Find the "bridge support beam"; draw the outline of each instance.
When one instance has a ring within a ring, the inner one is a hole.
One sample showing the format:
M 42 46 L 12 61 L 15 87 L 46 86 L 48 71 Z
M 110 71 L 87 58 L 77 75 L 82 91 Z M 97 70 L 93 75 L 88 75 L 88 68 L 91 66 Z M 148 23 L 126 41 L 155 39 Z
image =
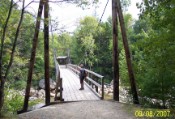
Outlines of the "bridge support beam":
M 119 19 L 121 31 L 122 35 L 123 43 L 125 51 L 126 60 L 127 64 L 129 77 L 131 86 L 131 90 L 133 95 L 133 103 L 135 104 L 139 104 L 139 101 L 137 92 L 136 88 L 135 79 L 132 67 L 131 58 L 129 47 L 127 39 L 126 29 L 125 27 L 123 15 L 122 11 L 121 6 L 120 0 L 113 0 L 116 1 L 116 6 Z
M 112 16 L 113 30 L 112 29 L 113 33 L 113 88 L 114 92 L 113 93 L 113 98 L 114 100 L 119 101 L 119 60 L 118 62 L 119 58 L 118 45 L 118 26 L 117 11 L 116 0 L 112 0 Z
M 119 19 L 120 25 L 123 41 L 123 43 L 125 51 L 127 64 L 129 77 L 131 86 L 131 90 L 133 95 L 133 103 L 135 104 L 139 104 L 138 96 L 136 88 L 135 79 L 132 67 L 131 58 L 129 50 L 129 47 L 127 39 L 126 31 L 125 27 L 124 20 L 122 12 L 120 0 L 112 0 L 112 11 L 113 29 L 113 57 L 114 77 L 113 82 L 114 80 L 113 86 L 114 84 L 114 90 L 113 99 L 117 101 L 119 101 L 119 65 L 118 61 L 119 57 L 118 48 L 118 21 L 117 16 Z
M 46 105 L 49 105 L 50 103 L 50 82 L 49 78 L 50 80 L 49 73 L 49 9 L 48 0 L 45 0 L 44 7 L 44 57 L 45 65 L 44 63 L 45 69 L 45 92 L 46 96 L 45 101 Z

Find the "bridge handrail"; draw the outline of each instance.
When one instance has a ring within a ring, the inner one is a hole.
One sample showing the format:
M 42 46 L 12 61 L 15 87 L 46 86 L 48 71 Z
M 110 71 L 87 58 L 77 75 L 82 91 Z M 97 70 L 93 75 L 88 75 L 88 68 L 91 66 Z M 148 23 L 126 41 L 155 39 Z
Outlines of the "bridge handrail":
M 86 69 L 84 70 L 88 73 L 88 77 L 87 75 L 86 80 L 88 80 L 88 82 L 85 82 L 90 89 L 99 97 L 102 99 L 104 99 L 104 78 L 102 77 L 105 77 L 101 75 L 90 70 Z M 67 64 L 68 69 L 69 68 L 78 75 L 79 75 L 79 73 L 80 67 L 76 65 L 71 64 Z M 96 77 L 101 79 L 101 83 L 102 84 L 98 83 L 98 81 L 95 81 L 92 77 L 92 75 L 93 75 L 96 76 Z M 101 96 L 99 93 L 98 88 L 100 88 L 102 92 L 101 91 Z M 92 84 L 96 85 L 95 86 L 95 89 L 94 89 Z M 91 76 L 90 74 L 91 74 L 92 74 Z
M 62 101 L 63 99 L 62 93 L 63 89 L 62 84 L 62 79 L 60 73 L 60 67 L 57 61 L 55 56 L 54 55 L 54 60 L 56 72 L 55 71 L 56 79 L 56 84 L 55 97 L 54 99 L 55 101 L 59 99 L 60 100 Z M 58 92 L 60 92 L 60 96 L 58 99 Z

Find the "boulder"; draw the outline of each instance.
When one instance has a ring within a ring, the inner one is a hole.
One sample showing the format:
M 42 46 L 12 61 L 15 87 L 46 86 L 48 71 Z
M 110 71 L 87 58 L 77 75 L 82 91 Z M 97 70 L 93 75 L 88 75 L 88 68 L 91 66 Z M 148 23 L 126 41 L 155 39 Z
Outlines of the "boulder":
M 111 86 L 113 86 L 113 79 L 110 83 Z
M 108 96 L 113 96 L 113 93 L 108 93 Z
M 54 80 L 50 79 L 50 90 L 54 90 L 56 87 L 56 82 Z M 39 88 L 44 89 L 45 89 L 45 79 L 43 79 L 39 81 Z
M 102 93 L 101 89 L 98 93 L 101 95 Z
M 30 88 L 30 94 L 28 95 L 32 96 L 36 95 L 37 91 L 33 88 Z
M 50 93 L 50 97 L 55 97 L 55 94 L 54 93 Z
M 108 94 L 108 91 L 106 90 L 105 89 L 104 94 Z
M 19 91 L 19 94 L 23 96 L 25 96 L 25 90 L 21 90 L 23 91 Z
M 108 89 L 108 94 L 111 93 L 113 93 L 113 90 L 112 89 Z
M 104 85 L 104 89 L 108 88 L 107 87 L 107 85 Z
M 42 107 L 46 105 L 44 103 L 41 103 L 34 105 L 31 107 L 30 106 L 28 110 L 34 110 L 42 108 Z
M 41 99 L 45 97 L 45 90 L 42 89 L 38 91 L 37 97 Z
M 29 100 L 31 101 L 39 99 L 36 97 L 30 97 Z
M 108 88 L 111 88 L 113 91 L 113 85 L 112 85 Z
M 55 94 L 55 90 L 51 90 L 50 92 Z

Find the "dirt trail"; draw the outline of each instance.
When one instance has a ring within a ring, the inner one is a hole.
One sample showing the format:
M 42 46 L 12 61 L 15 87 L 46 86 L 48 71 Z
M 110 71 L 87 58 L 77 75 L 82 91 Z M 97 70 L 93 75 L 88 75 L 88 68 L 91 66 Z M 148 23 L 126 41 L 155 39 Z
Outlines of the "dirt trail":
M 103 101 L 99 100 L 101 101 L 86 101 L 76 102 L 57 104 L 53 105 L 39 109 L 30 112 L 24 113 L 19 115 L 19 119 L 135 119 L 135 117 L 133 113 L 129 112 L 130 111 L 125 109 L 127 105 L 112 101 Z

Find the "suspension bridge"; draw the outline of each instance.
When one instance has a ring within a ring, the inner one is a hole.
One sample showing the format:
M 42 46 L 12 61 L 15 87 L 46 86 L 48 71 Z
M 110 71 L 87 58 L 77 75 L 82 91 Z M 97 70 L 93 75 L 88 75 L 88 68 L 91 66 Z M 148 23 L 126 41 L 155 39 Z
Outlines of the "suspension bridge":
M 57 85 L 54 104 L 52 101 L 48 106 L 44 107 L 31 111 L 25 113 L 19 114 L 18 118 L 21 119 L 48 119 L 46 118 L 55 119 L 69 119 L 67 118 L 76 119 L 108 119 L 106 118 L 115 119 L 135 119 L 135 118 L 132 113 L 128 113 L 124 108 L 126 108 L 126 105 L 118 102 L 116 101 L 109 101 L 103 100 L 104 98 L 104 77 L 101 75 L 87 69 L 85 69 L 88 74 L 84 82 L 85 84 L 84 90 L 79 90 L 80 87 L 79 74 L 80 67 L 72 64 L 60 65 L 56 62 L 56 71 Z

